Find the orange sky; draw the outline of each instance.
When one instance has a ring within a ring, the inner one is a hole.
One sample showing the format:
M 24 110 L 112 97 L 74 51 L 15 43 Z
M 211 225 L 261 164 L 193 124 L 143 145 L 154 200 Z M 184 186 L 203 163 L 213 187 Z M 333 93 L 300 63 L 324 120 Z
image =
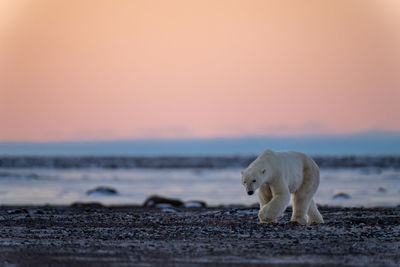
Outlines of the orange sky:
M 373 130 L 400 131 L 400 25 L 400 5 L 398 0 L 267 1 L 203 0 L 162 1 L 40 0 L 0 0 L 0 141 L 44 141 L 152 138 L 230 137 L 256 135 L 342 134 Z

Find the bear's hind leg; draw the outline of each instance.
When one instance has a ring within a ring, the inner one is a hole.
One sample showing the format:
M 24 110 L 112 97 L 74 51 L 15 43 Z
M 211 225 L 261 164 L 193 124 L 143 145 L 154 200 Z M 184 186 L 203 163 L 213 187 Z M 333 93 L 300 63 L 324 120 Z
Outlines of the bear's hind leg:
M 293 212 L 291 220 L 299 223 L 303 225 L 307 223 L 306 217 L 308 213 L 313 196 L 318 188 L 319 182 L 319 171 L 318 167 L 315 162 L 308 158 L 306 158 L 304 163 L 303 176 L 303 180 L 302 184 L 298 190 L 294 193 L 293 202 Z
M 311 201 L 307 216 L 307 222 L 308 224 L 315 223 L 324 223 L 323 217 L 322 216 L 318 210 L 316 205 L 312 199 Z

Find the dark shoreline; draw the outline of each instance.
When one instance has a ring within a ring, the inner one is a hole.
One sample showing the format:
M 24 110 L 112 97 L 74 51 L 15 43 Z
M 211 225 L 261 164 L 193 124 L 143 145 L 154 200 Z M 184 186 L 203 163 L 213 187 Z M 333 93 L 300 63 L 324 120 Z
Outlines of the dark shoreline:
M 291 209 L 289 207 L 276 225 L 259 225 L 257 215 L 258 209 L 253 207 L 164 208 L 150 208 L 138 206 L 102 206 L 98 204 L 77 204 L 73 206 L 0 206 L 0 265 L 59 265 L 66 266 L 77 265 L 104 266 L 141 265 L 182 266 L 210 265 L 215 266 L 227 265 L 306 266 L 315 265 L 366 266 L 364 265 L 395 266 L 400 265 L 400 207 L 390 208 L 357 208 L 319 207 L 326 223 L 320 225 L 302 226 L 296 224 L 288 223 Z
M 8 156 L 0 155 L 0 168 L 36 168 L 73 169 L 86 168 L 117 169 L 119 168 L 130 169 L 180 169 L 184 168 L 205 169 L 240 168 L 246 168 L 256 157 L 256 155 L 250 156 L 173 156 L 147 156 L 143 157 L 135 156 Z M 400 169 L 400 155 L 373 156 L 363 155 L 347 155 L 342 156 L 312 156 L 320 168 L 379 168 L 383 169 L 387 168 Z

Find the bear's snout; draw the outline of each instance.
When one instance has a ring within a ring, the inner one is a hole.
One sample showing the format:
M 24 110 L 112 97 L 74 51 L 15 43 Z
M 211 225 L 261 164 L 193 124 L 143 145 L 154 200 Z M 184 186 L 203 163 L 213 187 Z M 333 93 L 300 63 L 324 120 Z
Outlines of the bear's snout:
M 247 194 L 249 195 L 253 195 L 254 191 L 248 191 Z

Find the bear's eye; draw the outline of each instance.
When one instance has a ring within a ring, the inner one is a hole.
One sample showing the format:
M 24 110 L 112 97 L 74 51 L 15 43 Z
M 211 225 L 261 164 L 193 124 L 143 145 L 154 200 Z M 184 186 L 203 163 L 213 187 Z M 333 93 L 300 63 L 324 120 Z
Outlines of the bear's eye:
M 255 180 L 251 181 L 254 183 L 257 181 Z

